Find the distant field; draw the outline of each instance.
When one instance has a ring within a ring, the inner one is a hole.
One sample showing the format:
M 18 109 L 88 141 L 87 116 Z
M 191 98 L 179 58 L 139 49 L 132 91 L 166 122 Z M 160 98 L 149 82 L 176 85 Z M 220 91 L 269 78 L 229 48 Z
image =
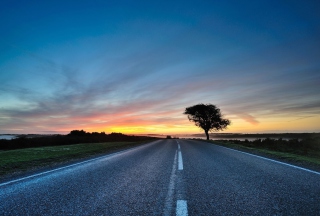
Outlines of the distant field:
M 0 177 L 5 175 L 19 173 L 32 170 L 55 165 L 68 162 L 73 160 L 77 160 L 90 157 L 101 154 L 111 152 L 109 151 L 140 145 L 147 142 L 108 142 L 106 143 L 94 143 L 78 144 L 58 146 L 41 147 L 33 148 L 20 149 L 16 150 L 0 151 Z

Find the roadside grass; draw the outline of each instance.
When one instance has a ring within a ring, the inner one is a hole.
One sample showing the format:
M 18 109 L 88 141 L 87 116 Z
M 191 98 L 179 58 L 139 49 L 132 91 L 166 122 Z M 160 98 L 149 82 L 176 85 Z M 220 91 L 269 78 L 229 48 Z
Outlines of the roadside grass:
M 146 143 L 146 141 L 142 142 L 117 142 L 95 143 L 78 144 L 46 147 L 29 148 L 14 150 L 0 151 L 0 177 L 8 175 L 16 174 L 24 172 L 65 163 L 72 161 L 91 157 L 110 152 L 115 150 L 122 149 L 139 145 Z
M 250 147 L 228 141 L 222 141 L 210 140 L 209 142 L 223 146 L 242 151 L 267 157 L 275 159 L 297 165 L 301 165 L 302 166 L 320 171 L 320 152 L 314 152 L 304 155 L 291 152 L 287 152 L 271 150 L 262 148 L 258 148 Z

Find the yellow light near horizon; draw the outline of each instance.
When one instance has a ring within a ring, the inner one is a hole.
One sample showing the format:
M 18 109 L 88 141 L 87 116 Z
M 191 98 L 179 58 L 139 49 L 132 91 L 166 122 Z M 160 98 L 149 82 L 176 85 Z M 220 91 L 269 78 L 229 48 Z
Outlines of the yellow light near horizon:
M 114 132 L 118 132 L 126 134 L 145 134 L 149 133 L 162 134 L 168 134 L 189 133 L 201 133 L 201 129 L 200 129 L 192 124 L 187 126 L 183 125 L 160 125 L 140 126 L 119 126 L 107 128 L 105 131 L 108 131 L 108 133 Z
M 319 122 L 320 120 L 320 116 L 314 116 L 314 117 L 299 119 L 300 118 L 287 117 L 267 118 L 263 118 L 259 119 L 259 123 L 255 125 L 248 123 L 243 120 L 239 119 L 234 120 L 228 131 L 232 133 L 259 133 L 278 132 L 276 131 L 283 132 L 320 132 L 320 126 Z
M 259 124 L 252 124 L 244 120 L 239 118 L 232 119 L 232 124 L 225 130 L 217 132 L 220 133 L 268 133 L 273 132 L 277 133 L 308 132 L 320 132 L 320 116 L 314 116 L 316 117 L 304 118 L 304 119 L 284 117 L 270 118 L 258 118 Z M 196 126 L 195 126 L 193 122 L 186 121 L 186 122 L 175 123 L 175 122 L 163 124 L 135 125 L 130 124 L 126 125 L 113 125 L 102 127 L 98 127 L 82 128 L 89 132 L 105 132 L 108 134 L 112 132 L 116 132 L 120 133 L 137 135 L 142 134 L 163 134 L 167 135 L 184 134 L 196 134 L 203 133 L 202 129 Z

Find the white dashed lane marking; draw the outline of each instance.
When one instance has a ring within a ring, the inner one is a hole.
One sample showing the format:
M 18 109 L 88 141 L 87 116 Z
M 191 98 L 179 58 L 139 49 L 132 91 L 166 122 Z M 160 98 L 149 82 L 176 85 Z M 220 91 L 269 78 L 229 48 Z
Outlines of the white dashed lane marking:
M 187 201 L 185 200 L 177 200 L 176 215 L 177 216 L 187 216 L 188 214 L 187 205 Z
M 183 170 L 183 162 L 181 150 L 179 142 L 177 140 L 178 146 L 178 170 Z

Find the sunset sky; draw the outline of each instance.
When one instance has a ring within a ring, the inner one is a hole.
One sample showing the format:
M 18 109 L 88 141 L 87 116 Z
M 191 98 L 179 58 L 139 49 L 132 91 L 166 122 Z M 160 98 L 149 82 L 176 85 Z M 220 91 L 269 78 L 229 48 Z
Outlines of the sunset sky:
M 226 118 L 233 122 L 225 132 L 231 133 L 308 132 L 320 132 L 320 1 L 316 0 L 216 1 L 138 1 L 72 0 L 60 1 L 27 1 L 1 0 L 0 8 L 0 133 L 20 134 L 25 133 L 66 133 L 75 129 L 110 133 L 119 132 L 130 134 L 184 134 L 201 132 L 183 113 L 185 108 L 200 103 L 210 103 L 218 106 Z

